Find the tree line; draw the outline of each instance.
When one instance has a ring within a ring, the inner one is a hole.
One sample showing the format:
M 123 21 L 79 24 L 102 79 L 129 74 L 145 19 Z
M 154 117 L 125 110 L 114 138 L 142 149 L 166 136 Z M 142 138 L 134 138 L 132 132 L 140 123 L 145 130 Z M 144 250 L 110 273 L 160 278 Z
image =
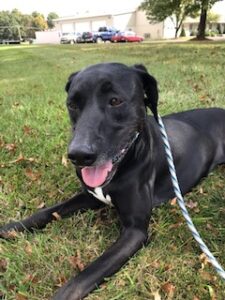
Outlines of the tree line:
M 144 10 L 149 21 L 152 22 L 159 22 L 164 21 L 167 17 L 171 17 L 174 24 L 175 30 L 175 38 L 177 37 L 178 33 L 182 27 L 183 22 L 186 17 L 192 17 L 194 18 L 200 15 L 197 35 L 197 39 L 201 40 L 205 38 L 206 27 L 207 21 L 207 16 L 208 12 L 213 5 L 217 2 L 223 0 L 145 0 L 140 4 L 140 9 Z
M 35 38 L 35 31 L 42 31 L 48 29 L 54 28 L 53 19 L 58 17 L 57 13 L 52 12 L 48 14 L 47 19 L 45 19 L 44 15 L 36 11 L 31 14 L 25 14 L 21 13 L 18 9 L 14 9 L 11 11 L 0 11 L 0 40 L 18 40 Z

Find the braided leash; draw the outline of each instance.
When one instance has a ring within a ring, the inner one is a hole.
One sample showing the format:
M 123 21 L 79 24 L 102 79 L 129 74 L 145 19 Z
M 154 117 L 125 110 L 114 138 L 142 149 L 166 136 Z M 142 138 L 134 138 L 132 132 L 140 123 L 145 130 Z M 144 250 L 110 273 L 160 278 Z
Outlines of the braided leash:
M 183 215 L 192 234 L 194 238 L 197 242 L 199 245 L 201 249 L 206 255 L 211 263 L 214 267 L 219 275 L 225 280 L 225 272 L 208 248 L 201 238 L 192 221 L 185 206 L 184 200 L 179 186 L 178 181 L 176 174 L 174 163 L 169 143 L 168 138 L 164 125 L 160 116 L 158 116 L 158 123 L 164 144 L 165 148 L 166 155 L 169 167 L 173 188 Z

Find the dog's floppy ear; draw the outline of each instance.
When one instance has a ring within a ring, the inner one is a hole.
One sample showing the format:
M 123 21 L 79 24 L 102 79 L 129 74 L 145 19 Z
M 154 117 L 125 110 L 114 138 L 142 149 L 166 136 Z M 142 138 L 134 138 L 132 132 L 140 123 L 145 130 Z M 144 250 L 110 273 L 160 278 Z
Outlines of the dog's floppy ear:
M 69 77 L 65 87 L 66 92 L 68 93 L 70 87 L 73 79 L 79 72 L 74 72 L 76 73 L 72 73 Z
M 143 88 L 145 93 L 145 99 L 144 97 L 145 105 L 148 106 L 150 108 L 157 122 L 158 122 L 158 114 L 157 110 L 158 100 L 158 93 L 157 82 L 155 78 L 148 73 L 147 69 L 143 65 L 139 64 L 135 64 L 132 68 L 133 68 L 133 70 L 137 72 L 141 79 L 143 84 Z

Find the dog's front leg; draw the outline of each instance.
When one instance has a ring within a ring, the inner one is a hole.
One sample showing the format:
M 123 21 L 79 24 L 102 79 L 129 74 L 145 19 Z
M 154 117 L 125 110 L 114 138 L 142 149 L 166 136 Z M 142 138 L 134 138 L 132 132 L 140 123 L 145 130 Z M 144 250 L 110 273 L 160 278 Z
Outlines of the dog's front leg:
M 117 241 L 96 260 L 92 263 L 83 271 L 77 276 L 68 281 L 63 287 L 59 289 L 53 299 L 56 300 L 77 300 L 82 299 L 86 296 L 100 284 L 105 280 L 103 279 L 112 275 L 120 269 L 129 259 L 132 256 L 140 249 L 147 239 L 147 231 L 143 230 L 133 227 L 129 227 L 122 230 L 121 235 Z
M 76 195 L 68 200 L 47 208 L 42 209 L 29 217 L 28 217 L 23 220 L 15 222 L 12 222 L 0 228 L 0 237 L 6 238 L 11 236 L 10 232 L 14 230 L 18 232 L 26 231 L 31 231 L 34 229 L 41 229 L 45 227 L 50 222 L 57 219 L 57 217 L 65 218 L 71 215 L 77 211 L 81 211 L 89 209 L 96 209 L 104 205 L 99 201 L 87 193 L 81 193 Z

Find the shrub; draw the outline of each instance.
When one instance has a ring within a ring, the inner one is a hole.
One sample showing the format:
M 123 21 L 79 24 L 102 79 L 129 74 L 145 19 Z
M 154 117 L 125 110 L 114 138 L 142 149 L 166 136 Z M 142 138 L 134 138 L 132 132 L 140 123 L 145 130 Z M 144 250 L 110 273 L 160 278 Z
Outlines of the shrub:
M 217 29 L 216 29 L 219 35 L 223 34 L 222 33 L 222 29 L 220 24 L 217 24 Z
M 183 26 L 180 34 L 180 37 L 185 37 L 186 35 L 186 33 L 184 28 Z

